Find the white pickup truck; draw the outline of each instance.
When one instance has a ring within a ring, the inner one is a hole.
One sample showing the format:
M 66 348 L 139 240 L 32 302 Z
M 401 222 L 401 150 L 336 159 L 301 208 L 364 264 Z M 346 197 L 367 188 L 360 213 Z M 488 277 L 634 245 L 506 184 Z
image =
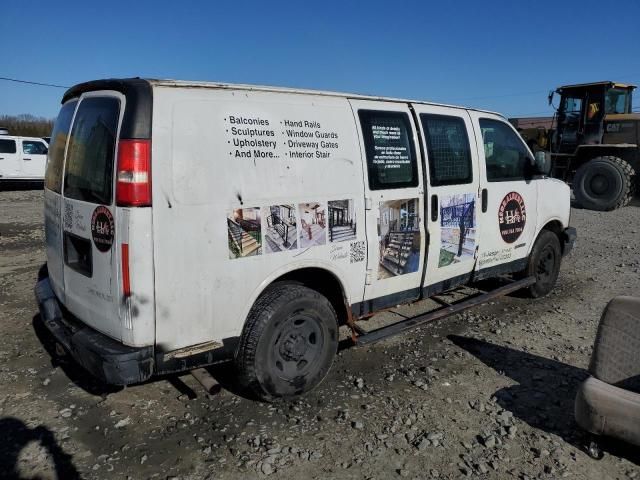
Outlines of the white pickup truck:
M 48 149 L 48 145 L 42 138 L 0 135 L 0 184 L 9 181 L 35 181 L 42 182 L 44 179 Z

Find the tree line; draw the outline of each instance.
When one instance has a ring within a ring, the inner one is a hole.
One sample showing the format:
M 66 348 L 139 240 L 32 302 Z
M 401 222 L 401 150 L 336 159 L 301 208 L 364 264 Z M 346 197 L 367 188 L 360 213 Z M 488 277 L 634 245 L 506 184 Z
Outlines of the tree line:
M 49 119 L 42 117 L 38 117 L 28 114 L 22 114 L 18 115 L 0 115 L 0 128 L 8 129 L 9 135 L 39 137 L 47 137 L 51 135 L 51 133 L 55 119 Z

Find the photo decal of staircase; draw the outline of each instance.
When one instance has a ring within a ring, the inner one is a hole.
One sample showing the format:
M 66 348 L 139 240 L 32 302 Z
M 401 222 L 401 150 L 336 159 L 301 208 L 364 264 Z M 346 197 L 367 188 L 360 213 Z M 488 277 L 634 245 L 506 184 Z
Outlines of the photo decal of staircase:
M 327 235 L 326 214 L 326 204 L 319 202 L 299 203 L 298 210 L 300 221 L 300 225 L 299 244 L 300 248 L 307 248 L 313 246 L 322 245 L 326 244 Z
M 409 199 L 393 200 L 380 203 L 380 213 L 378 221 L 378 226 L 380 247 L 378 275 L 379 280 L 419 271 L 420 261 L 420 252 L 421 238 L 418 212 L 419 199 Z
M 260 255 L 262 254 L 262 240 L 260 208 L 244 208 L 242 209 L 235 209 L 228 215 L 227 220 L 229 258 L 236 258 Z
M 470 193 L 468 194 L 459 194 L 443 197 L 440 210 L 441 228 L 441 245 L 439 267 L 474 259 L 476 244 L 475 196 L 475 194 Z
M 355 240 L 357 227 L 356 223 L 354 205 L 354 200 L 337 200 L 328 202 L 329 234 L 329 242 L 340 242 L 344 241 Z
M 266 215 L 265 248 L 265 253 L 271 253 L 290 250 L 297 248 L 297 224 L 296 209 L 293 204 L 281 204 L 267 207 L 263 210 Z
M 234 208 L 227 215 L 228 251 L 230 259 L 250 257 L 325 245 L 329 242 L 333 243 L 350 241 L 357 239 L 357 227 L 355 211 L 355 201 L 350 199 L 325 202 L 314 202 L 279 204 L 248 208 Z

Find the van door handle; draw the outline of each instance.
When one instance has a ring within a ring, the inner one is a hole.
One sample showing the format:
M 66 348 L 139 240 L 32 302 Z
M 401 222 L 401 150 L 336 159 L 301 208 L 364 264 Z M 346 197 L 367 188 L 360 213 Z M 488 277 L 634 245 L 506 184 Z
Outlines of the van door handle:
M 482 191 L 481 195 L 482 211 L 484 214 L 487 210 L 488 202 L 488 191 L 485 187 Z
M 434 195 L 431 196 L 431 220 L 435 222 L 436 221 L 438 220 L 438 196 L 434 194 Z
M 31 161 L 31 158 L 23 158 L 24 161 Z

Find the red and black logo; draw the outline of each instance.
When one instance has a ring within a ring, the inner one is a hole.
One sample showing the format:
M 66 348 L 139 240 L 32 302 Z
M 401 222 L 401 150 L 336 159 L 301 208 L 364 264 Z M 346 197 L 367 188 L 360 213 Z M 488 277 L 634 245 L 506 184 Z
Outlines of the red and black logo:
M 108 208 L 103 206 L 98 206 L 93 212 L 91 220 L 91 229 L 93 241 L 97 249 L 102 252 L 106 252 L 109 251 L 113 243 L 115 232 L 115 226 L 112 214 Z
M 516 192 L 509 192 L 503 199 L 499 207 L 498 216 L 500 233 L 503 239 L 507 243 L 512 243 L 516 241 L 523 232 L 526 222 L 526 211 L 524 201 L 520 194 Z

